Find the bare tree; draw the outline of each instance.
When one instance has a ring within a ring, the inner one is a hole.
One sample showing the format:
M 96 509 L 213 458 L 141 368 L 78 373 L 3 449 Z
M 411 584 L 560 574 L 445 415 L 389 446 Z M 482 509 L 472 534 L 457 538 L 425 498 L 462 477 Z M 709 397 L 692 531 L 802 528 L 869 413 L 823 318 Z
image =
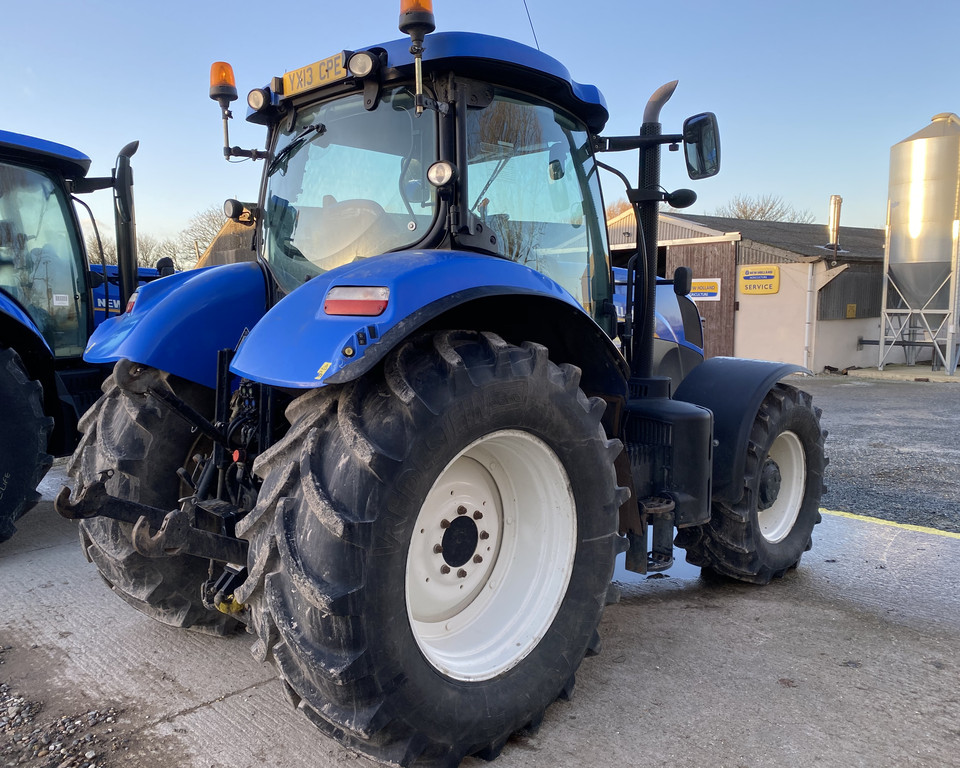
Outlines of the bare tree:
M 768 194 L 754 196 L 746 195 L 738 195 L 726 204 L 717 208 L 713 215 L 723 217 L 764 221 L 779 221 L 797 223 L 812 223 L 816 220 L 814 216 L 808 209 L 800 210 L 785 202 L 781 196 Z
M 184 255 L 180 251 L 176 242 L 168 238 L 162 240 L 151 235 L 143 233 L 137 233 L 137 245 L 138 267 L 155 267 L 157 261 L 161 258 L 167 256 L 172 258 L 177 269 L 182 269 L 193 263 L 192 252 Z M 116 265 L 118 260 L 116 241 L 112 238 L 106 238 L 102 237 L 103 259 L 110 265 Z M 101 258 L 100 247 L 96 237 L 92 234 L 87 236 L 85 243 L 89 260 L 93 264 L 101 264 Z
M 620 198 L 606 205 L 605 212 L 606 221 L 609 221 L 633 206 L 624 198 Z
M 188 261 L 196 261 L 197 253 L 202 254 L 213 241 L 221 229 L 226 220 L 221 207 L 216 205 L 212 205 L 207 208 L 198 212 L 192 216 L 187 225 L 180 233 L 178 237 L 178 249 Z
M 91 264 L 100 264 L 104 261 L 108 264 L 117 265 L 117 250 L 115 241 L 111 238 L 101 237 L 100 243 L 94 234 L 90 234 L 86 236 L 85 245 L 88 258 Z M 102 243 L 102 255 L 100 248 Z
M 138 265 L 146 267 L 154 267 L 161 258 L 168 257 L 172 259 L 177 270 L 181 270 L 194 261 L 192 252 L 187 254 L 178 245 L 176 241 L 170 238 L 160 239 L 148 234 L 138 234 L 137 238 L 138 248 Z

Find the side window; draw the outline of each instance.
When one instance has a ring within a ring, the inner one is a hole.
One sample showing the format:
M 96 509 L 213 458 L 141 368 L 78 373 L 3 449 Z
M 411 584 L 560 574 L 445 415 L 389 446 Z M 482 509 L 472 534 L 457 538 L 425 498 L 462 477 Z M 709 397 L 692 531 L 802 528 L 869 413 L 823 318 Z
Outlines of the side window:
M 67 202 L 58 184 L 39 171 L 0 162 L 0 287 L 22 304 L 58 357 L 80 355 L 87 340 L 87 294 L 85 289 L 82 252 L 74 230 Z
M 561 285 L 590 312 L 594 312 L 608 289 L 609 273 L 604 229 L 595 214 L 600 207 L 592 160 L 587 148 L 587 133 L 569 118 L 545 104 L 500 92 L 488 107 L 469 111 L 468 201 L 471 211 L 496 233 L 502 255 L 542 272 Z

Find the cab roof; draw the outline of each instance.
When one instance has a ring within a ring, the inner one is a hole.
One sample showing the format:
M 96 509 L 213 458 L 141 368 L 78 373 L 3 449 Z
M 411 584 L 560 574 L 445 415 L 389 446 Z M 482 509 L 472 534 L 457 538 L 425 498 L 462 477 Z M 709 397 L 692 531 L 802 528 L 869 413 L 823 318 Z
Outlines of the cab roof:
M 30 165 L 37 165 L 55 169 L 68 178 L 72 179 L 85 177 L 91 165 L 91 159 L 80 151 L 58 143 L 14 132 L 0 130 L 0 157 Z
M 559 61 L 537 50 L 511 40 L 476 33 L 458 32 L 439 32 L 427 35 L 423 43 L 424 51 L 422 59 L 424 71 L 448 69 L 459 75 L 498 85 L 504 85 L 537 94 L 565 109 L 584 122 L 590 132 L 600 133 L 609 116 L 604 98 L 595 86 L 578 83 L 572 79 L 568 70 Z M 409 37 L 357 49 L 374 52 L 386 52 L 386 69 L 412 70 L 414 63 Z
M 604 97 L 596 86 L 579 83 L 573 80 L 567 68 L 556 59 L 538 50 L 508 39 L 468 32 L 440 32 L 427 35 L 424 41 L 423 61 L 426 70 L 436 64 L 448 66 L 466 75 L 493 82 L 507 84 L 537 93 L 565 108 L 584 121 L 592 132 L 599 133 L 609 117 Z M 414 58 L 410 51 L 410 39 L 405 38 L 378 46 L 387 51 L 388 66 L 397 67 L 413 66 Z

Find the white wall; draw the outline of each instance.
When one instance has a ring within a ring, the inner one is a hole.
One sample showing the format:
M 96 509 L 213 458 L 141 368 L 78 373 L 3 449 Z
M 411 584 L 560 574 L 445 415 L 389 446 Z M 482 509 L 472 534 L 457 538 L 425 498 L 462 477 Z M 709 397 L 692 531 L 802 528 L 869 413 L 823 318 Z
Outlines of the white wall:
M 861 367 L 878 367 L 879 347 L 874 345 L 864 346 L 861 350 L 857 350 L 857 341 L 859 337 L 875 341 L 879 339 L 881 318 L 863 318 L 819 321 L 817 325 L 812 371 L 821 372 L 827 365 L 841 370 L 852 366 Z M 902 351 L 898 349 L 892 352 L 888 358 L 888 362 L 903 363 Z
M 739 289 L 739 278 L 737 286 L 737 299 L 740 308 L 735 314 L 734 354 L 739 357 L 785 362 L 804 365 L 805 327 L 808 292 L 808 264 L 780 264 L 780 285 L 778 293 L 766 295 L 742 295 Z
M 858 338 L 879 339 L 881 318 L 872 318 L 820 321 L 816 319 L 816 297 L 810 295 L 810 265 L 806 263 L 780 264 L 780 288 L 778 294 L 762 295 L 742 295 L 737 284 L 739 309 L 735 314 L 734 354 L 739 357 L 770 360 L 808 366 L 813 372 L 822 372 L 825 366 L 841 369 L 849 367 L 878 367 L 879 348 L 872 344 L 857 350 Z M 902 349 L 895 349 L 887 356 L 886 364 L 904 364 Z M 828 268 L 825 261 L 813 264 L 813 286 Z M 809 302 L 811 324 L 809 340 L 805 334 Z M 808 341 L 810 347 L 809 354 L 804 354 Z

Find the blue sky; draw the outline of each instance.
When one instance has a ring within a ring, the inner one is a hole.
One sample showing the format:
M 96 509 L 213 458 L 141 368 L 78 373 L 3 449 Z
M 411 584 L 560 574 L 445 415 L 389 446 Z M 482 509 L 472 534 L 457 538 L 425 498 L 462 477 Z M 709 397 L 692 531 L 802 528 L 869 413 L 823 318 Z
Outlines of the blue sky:
M 718 115 L 724 163 L 718 178 L 689 183 L 680 155 L 664 154 L 664 186 L 692 186 L 700 197 L 689 212 L 709 214 L 738 194 L 772 194 L 826 222 L 830 194 L 843 196 L 842 224 L 878 228 L 884 224 L 890 146 L 926 126 L 935 113 L 960 111 L 957 45 L 960 4 L 952 0 L 908 3 L 806 0 L 802 2 L 688 2 L 527 0 L 541 49 L 566 64 L 575 79 L 600 87 L 612 112 L 606 135 L 636 133 L 647 98 L 661 83 L 679 78 L 679 89 L 662 113 L 664 132 L 678 131 L 684 116 L 709 109 Z M 233 63 L 241 96 L 231 128 L 232 144 L 262 146 L 264 130 L 242 121 L 244 94 L 275 76 L 335 52 L 397 38 L 398 0 L 335 3 L 163 2 L 33 0 L 4 8 L 4 44 L 0 50 L 0 73 L 5 96 L 0 127 L 72 145 L 93 158 L 93 174 L 108 174 L 117 151 L 132 138 L 142 141 L 134 162 L 139 230 L 160 237 L 176 235 L 192 214 L 228 197 L 255 198 L 261 163 L 228 164 L 222 157 L 219 109 L 208 97 L 209 64 L 220 59 Z M 534 43 L 522 0 L 433 0 L 438 29 L 476 31 Z M 109 202 L 102 192 L 97 216 L 109 222 Z M 607 202 L 622 195 L 619 187 L 606 183 Z M 633 176 L 634 155 L 617 163 Z

